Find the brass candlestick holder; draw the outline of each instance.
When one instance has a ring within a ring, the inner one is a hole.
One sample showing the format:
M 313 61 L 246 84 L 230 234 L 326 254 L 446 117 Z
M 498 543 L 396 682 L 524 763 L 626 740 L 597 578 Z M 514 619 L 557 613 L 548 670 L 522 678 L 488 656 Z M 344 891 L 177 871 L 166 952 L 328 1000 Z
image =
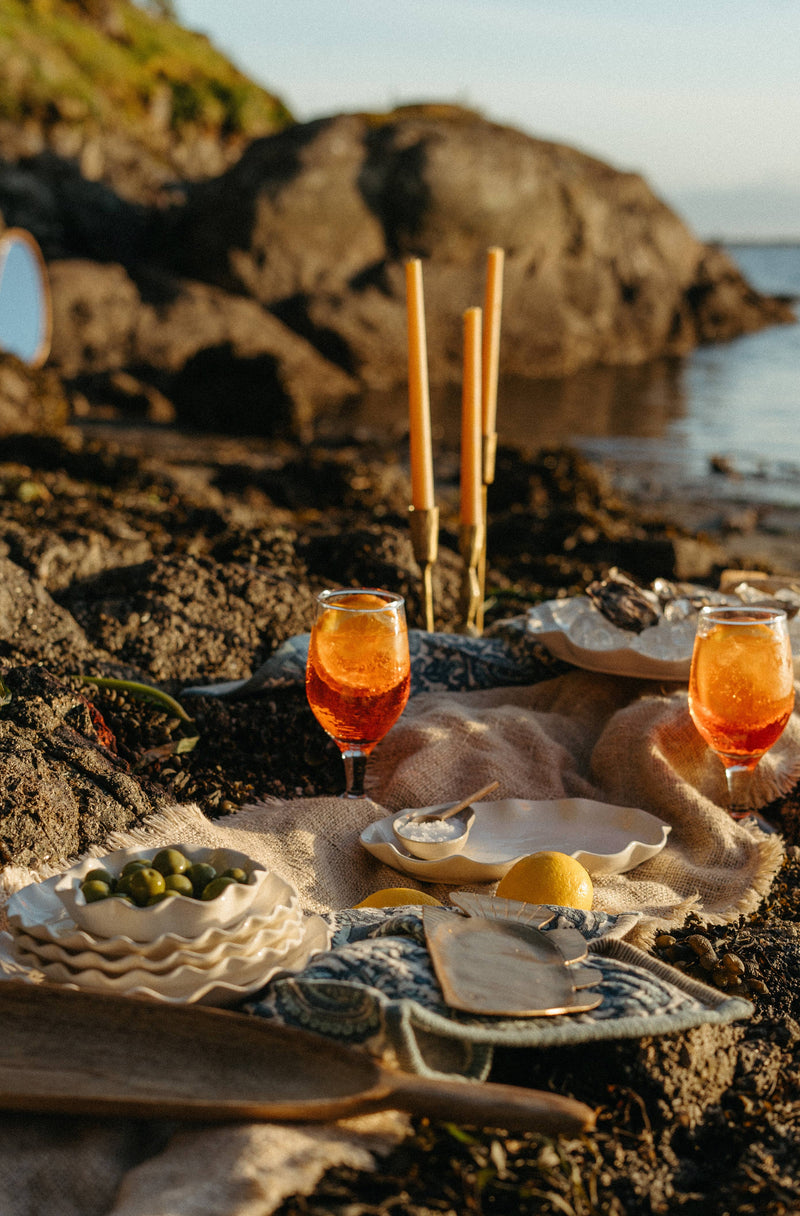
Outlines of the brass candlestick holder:
M 423 601 L 424 605 L 426 629 L 430 632 L 434 632 L 433 588 L 432 581 L 433 567 L 438 558 L 439 508 L 417 509 L 412 505 L 409 509 L 409 521 L 411 538 L 414 555 L 422 573 Z
M 483 633 L 484 623 L 484 613 L 487 545 L 488 531 L 488 486 L 493 483 L 495 475 L 497 440 L 497 433 L 493 432 L 483 436 L 482 447 L 482 493 L 481 497 L 483 521 L 483 541 L 478 563 L 479 600 L 476 618 L 476 630 L 479 635 Z
M 474 525 L 461 525 L 459 533 L 459 548 L 464 564 L 462 579 L 460 604 L 462 623 L 461 632 L 474 636 L 479 636 L 478 616 L 481 600 L 481 591 L 479 575 L 479 565 L 481 552 L 484 544 L 484 526 L 482 522 Z

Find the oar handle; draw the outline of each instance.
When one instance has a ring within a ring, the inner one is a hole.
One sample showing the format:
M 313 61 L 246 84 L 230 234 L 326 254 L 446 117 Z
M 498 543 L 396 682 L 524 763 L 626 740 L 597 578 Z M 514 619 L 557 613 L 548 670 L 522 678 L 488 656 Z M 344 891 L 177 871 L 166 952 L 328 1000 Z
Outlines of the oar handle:
M 577 1136 L 595 1126 L 595 1112 L 587 1105 L 577 1100 L 543 1091 L 490 1082 L 454 1081 L 403 1074 L 390 1074 L 392 1090 L 388 1105 L 411 1114 L 424 1115 L 434 1119 L 518 1132 L 529 1131 L 549 1135 Z

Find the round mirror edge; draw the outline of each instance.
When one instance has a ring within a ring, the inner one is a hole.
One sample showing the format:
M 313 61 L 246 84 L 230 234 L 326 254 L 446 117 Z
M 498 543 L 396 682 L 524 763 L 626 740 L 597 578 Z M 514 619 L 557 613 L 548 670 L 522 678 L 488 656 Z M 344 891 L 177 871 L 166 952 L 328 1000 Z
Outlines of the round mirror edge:
M 0 272 L 14 241 L 24 245 L 33 257 L 37 268 L 41 293 L 41 336 L 37 347 L 32 356 L 24 361 L 30 366 L 36 368 L 43 366 L 50 353 L 52 337 L 52 300 L 47 267 L 39 244 L 28 230 L 20 227 L 10 226 L 0 231 Z

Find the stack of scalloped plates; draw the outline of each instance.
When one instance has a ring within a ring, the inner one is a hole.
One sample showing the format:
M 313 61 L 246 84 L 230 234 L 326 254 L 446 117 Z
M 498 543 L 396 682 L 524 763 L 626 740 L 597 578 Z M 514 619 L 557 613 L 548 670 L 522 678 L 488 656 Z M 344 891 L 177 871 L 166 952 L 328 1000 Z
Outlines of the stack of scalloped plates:
M 207 904 L 196 935 L 174 932 L 165 921 L 164 931 L 144 942 L 119 932 L 104 936 L 77 925 L 55 887 L 65 879 L 62 875 L 28 886 L 11 897 L 7 910 L 14 961 L 28 971 L 28 978 L 103 992 L 150 997 L 164 1002 L 230 1005 L 259 989 L 280 971 L 298 971 L 304 967 L 312 955 L 329 947 L 329 928 L 320 917 L 303 915 L 295 889 L 276 874 L 268 872 L 260 883 L 258 894 L 242 917 L 230 924 L 209 924 Z M 141 852 L 129 851 L 129 856 L 141 856 Z M 103 859 L 92 859 L 96 867 Z M 164 903 L 177 904 L 177 898 Z

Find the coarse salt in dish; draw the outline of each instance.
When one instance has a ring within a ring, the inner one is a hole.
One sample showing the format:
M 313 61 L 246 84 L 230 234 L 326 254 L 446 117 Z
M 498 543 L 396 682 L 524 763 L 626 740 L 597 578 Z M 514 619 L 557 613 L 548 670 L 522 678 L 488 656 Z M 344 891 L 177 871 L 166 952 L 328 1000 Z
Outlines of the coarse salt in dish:
M 415 818 L 415 811 L 400 812 L 392 819 L 392 828 L 395 841 L 411 856 L 428 860 L 440 859 L 459 853 L 465 846 L 476 814 L 471 807 L 467 819 L 432 819 L 424 821 Z M 445 804 L 440 807 L 425 808 L 427 812 L 446 811 L 449 807 Z
M 464 825 L 460 822 L 452 820 L 438 820 L 423 822 L 416 822 L 412 819 L 407 822 L 398 824 L 398 832 L 402 837 L 419 842 L 436 842 L 453 840 L 464 833 Z

